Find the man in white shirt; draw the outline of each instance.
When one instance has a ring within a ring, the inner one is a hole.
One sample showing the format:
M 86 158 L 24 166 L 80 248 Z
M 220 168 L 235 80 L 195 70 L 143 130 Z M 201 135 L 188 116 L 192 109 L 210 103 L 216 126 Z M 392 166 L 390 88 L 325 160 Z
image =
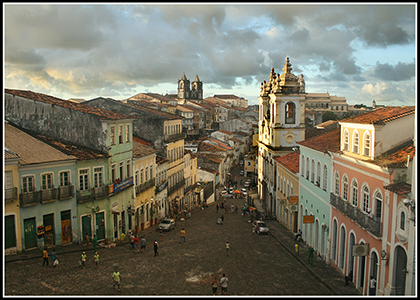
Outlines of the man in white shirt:
M 228 279 L 224 273 L 223 276 L 220 280 L 221 290 L 222 295 L 226 295 L 227 291 L 227 285 Z

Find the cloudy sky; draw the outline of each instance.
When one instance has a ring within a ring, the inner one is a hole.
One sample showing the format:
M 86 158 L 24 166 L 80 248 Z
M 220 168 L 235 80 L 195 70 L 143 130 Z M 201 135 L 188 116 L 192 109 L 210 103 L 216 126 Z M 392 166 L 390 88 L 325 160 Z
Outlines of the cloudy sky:
M 204 97 L 220 94 L 232 94 L 246 98 L 250 104 L 257 104 L 261 82 L 268 79 L 271 68 L 281 75 L 285 59 L 289 57 L 295 75 L 303 74 L 306 82 L 306 93 L 328 93 L 346 98 L 349 104 L 371 104 L 372 100 L 384 105 L 415 105 L 416 96 L 416 4 L 330 4 L 308 5 L 264 3 L 188 4 L 80 4 L 3 4 L 4 42 L 4 88 L 31 90 L 64 99 L 75 98 L 91 99 L 100 96 L 121 100 L 143 92 L 177 94 L 177 83 L 183 73 L 193 82 L 197 74 L 203 83 Z

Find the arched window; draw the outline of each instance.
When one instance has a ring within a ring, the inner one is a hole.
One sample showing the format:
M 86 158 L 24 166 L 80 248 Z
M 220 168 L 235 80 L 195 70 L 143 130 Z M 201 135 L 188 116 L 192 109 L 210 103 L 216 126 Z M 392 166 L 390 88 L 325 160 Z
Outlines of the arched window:
M 363 188 L 363 211 L 367 213 L 369 206 L 369 187 L 366 185 L 364 185 Z
M 295 104 L 291 102 L 287 102 L 285 108 L 286 122 L 284 123 L 289 124 L 294 124 L 295 122 L 295 113 L 296 115 L 295 108 Z
M 328 169 L 326 165 L 324 165 L 323 170 L 323 184 L 322 189 L 326 191 L 327 189 Z
M 375 194 L 375 216 L 377 221 L 381 222 L 382 216 L 382 195 L 378 190 Z
M 313 184 L 314 180 L 315 168 L 315 164 L 314 159 L 312 159 L 311 164 L 311 181 Z
M 364 156 L 370 156 L 370 147 L 371 143 L 370 138 L 370 134 L 371 133 L 367 132 L 364 137 Z
M 345 130 L 344 133 L 344 139 L 343 150 L 345 151 L 349 151 L 349 134 L 348 130 Z
M 310 173 L 309 168 L 310 168 L 309 163 L 309 157 L 307 157 L 306 162 L 306 179 L 309 180 L 309 171 Z
M 359 134 L 356 130 L 353 137 L 353 153 L 354 153 L 358 154 L 359 152 Z
M 356 207 L 358 206 L 358 185 L 356 180 L 353 180 L 352 183 L 352 205 Z
M 321 165 L 319 161 L 317 164 L 317 179 L 316 177 L 317 185 L 320 186 L 321 184 Z
M 340 179 L 338 171 L 336 171 L 335 174 L 335 195 L 339 196 L 337 195 L 339 195 L 340 187 Z
M 304 174 L 304 167 L 305 159 L 303 154 L 301 157 L 301 175 L 303 178 Z
M 400 217 L 400 228 L 401 230 L 405 230 L 405 212 L 402 211 Z
M 344 174 L 343 181 L 343 199 L 346 201 L 348 201 L 348 197 L 349 185 L 348 177 L 345 175 Z

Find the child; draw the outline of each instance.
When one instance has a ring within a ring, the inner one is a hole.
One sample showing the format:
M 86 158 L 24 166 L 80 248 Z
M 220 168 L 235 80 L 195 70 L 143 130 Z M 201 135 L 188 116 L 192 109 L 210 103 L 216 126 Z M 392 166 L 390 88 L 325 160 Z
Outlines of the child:
M 227 241 L 225 245 L 227 252 L 227 256 L 229 256 L 229 252 L 230 246 L 229 242 Z
M 97 269 L 97 266 L 100 259 L 99 254 L 96 252 L 95 251 L 94 257 L 95 269 Z
M 55 266 L 58 265 L 58 261 L 56 256 L 55 249 L 53 249 L 52 253 L 51 251 L 51 255 L 53 262 L 53 267 L 57 267 Z
M 87 256 L 84 251 L 81 255 L 81 260 L 83 268 L 85 268 L 86 258 L 87 260 Z

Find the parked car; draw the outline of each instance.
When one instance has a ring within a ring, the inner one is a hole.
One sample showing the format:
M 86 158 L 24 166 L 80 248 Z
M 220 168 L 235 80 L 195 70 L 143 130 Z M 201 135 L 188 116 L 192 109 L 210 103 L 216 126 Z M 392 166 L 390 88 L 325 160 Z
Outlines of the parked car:
M 173 229 L 175 229 L 175 220 L 173 219 L 163 219 L 159 224 L 159 229 L 162 229 L 164 231 L 169 231 Z
M 247 192 L 246 188 L 241 188 L 241 190 L 242 194 L 246 196 L 247 194 Z
M 241 176 L 245 175 L 244 174 L 244 170 L 241 170 L 240 173 Z
M 267 225 L 266 225 L 264 221 L 260 221 L 256 220 L 255 222 L 254 220 L 254 225 L 257 226 L 259 225 L 259 230 L 260 234 L 266 233 L 267 235 L 269 231 L 269 229 Z
M 250 182 L 246 181 L 248 182 L 245 182 L 244 187 L 246 188 L 250 187 Z
M 221 193 L 222 196 L 226 195 L 228 192 L 225 190 L 224 189 Z
M 234 190 L 234 188 L 232 187 L 229 188 L 229 193 L 232 194 Z

